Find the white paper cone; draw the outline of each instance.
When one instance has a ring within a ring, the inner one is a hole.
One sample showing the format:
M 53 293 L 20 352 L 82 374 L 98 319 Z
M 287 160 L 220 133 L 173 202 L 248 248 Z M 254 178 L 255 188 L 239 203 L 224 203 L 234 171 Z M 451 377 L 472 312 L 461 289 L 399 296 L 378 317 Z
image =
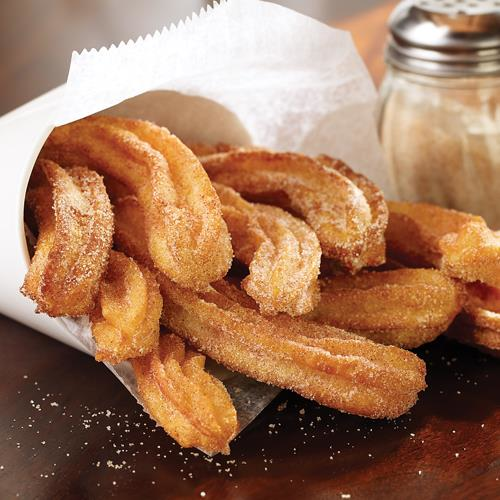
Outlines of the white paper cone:
M 355 169 L 365 173 L 387 191 L 389 184 L 377 138 L 374 115 L 376 99 L 375 89 L 348 33 L 332 29 L 312 19 L 271 3 L 254 0 L 232 0 L 210 8 L 175 26 L 126 44 L 73 54 L 67 84 L 0 118 L 0 149 L 2 182 L 0 186 L 2 255 L 0 262 L 0 312 L 74 347 L 93 354 L 94 346 L 87 320 L 55 319 L 34 313 L 35 305 L 19 293 L 29 262 L 23 224 L 23 211 L 26 186 L 35 160 L 46 138 L 54 126 L 70 122 L 98 112 L 152 120 L 167 127 L 184 141 L 225 142 L 243 145 L 254 144 L 278 150 L 298 151 L 310 154 L 326 153 L 342 159 Z M 277 390 L 245 381 L 239 410 L 243 428 L 274 396 Z M 136 390 L 129 363 L 123 363 L 111 368 L 135 396 Z
M 24 279 L 30 259 L 27 248 L 24 227 L 24 201 L 26 188 L 33 165 L 40 149 L 53 127 L 51 120 L 57 99 L 61 97 L 61 90 L 59 89 L 8 114 L 0 119 L 0 154 L 3 159 L 1 169 L 2 181 L 0 185 L 0 201 L 1 205 L 0 232 L 2 243 L 2 257 L 0 261 L 0 312 L 65 343 L 81 350 L 85 350 L 78 339 L 68 334 L 62 320 L 35 313 L 35 304 L 23 296 L 19 291 Z

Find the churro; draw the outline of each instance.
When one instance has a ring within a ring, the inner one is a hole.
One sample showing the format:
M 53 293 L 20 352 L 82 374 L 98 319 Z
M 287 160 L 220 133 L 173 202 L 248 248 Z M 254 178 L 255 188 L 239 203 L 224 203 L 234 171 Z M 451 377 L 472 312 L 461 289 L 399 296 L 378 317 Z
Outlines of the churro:
M 248 200 L 272 204 L 288 210 L 304 219 L 316 232 L 324 255 L 334 259 L 351 272 L 355 272 L 366 265 L 366 257 L 363 253 L 372 223 L 372 213 L 363 191 L 347 178 L 334 169 L 325 166 L 320 162 L 306 156 L 294 153 L 278 153 L 262 150 L 238 150 L 202 157 L 202 163 L 213 181 L 230 186 Z
M 500 355 L 500 289 L 492 287 L 477 282 L 466 284 L 466 300 L 463 313 L 452 329 L 448 332 L 448 336 L 465 343 L 486 351 L 490 354 L 499 357 Z
M 328 167 L 333 168 L 351 181 L 363 192 L 371 210 L 371 222 L 360 259 L 364 261 L 364 266 L 378 266 L 384 263 L 386 258 L 386 247 L 384 234 L 388 223 L 388 208 L 382 192 L 378 187 L 365 176 L 354 171 L 340 160 L 332 158 L 326 155 L 320 155 L 316 158 L 319 162 Z
M 243 280 L 242 285 L 246 292 L 258 302 L 261 312 L 265 314 L 275 314 L 279 312 L 285 312 L 293 316 L 300 315 L 311 311 L 319 299 L 318 277 L 321 254 L 320 244 L 313 230 L 304 222 L 279 208 L 266 205 L 250 203 L 244 200 L 239 194 L 229 187 L 214 183 L 217 192 L 222 203 L 223 215 L 231 234 L 234 253 L 237 259 L 249 266 L 249 275 Z
M 386 237 L 389 256 L 408 265 L 436 267 L 448 275 L 469 282 L 480 281 L 491 286 L 500 287 L 500 237 L 488 227 L 482 217 L 423 203 L 388 202 L 390 213 Z
M 145 355 L 157 345 L 159 337 L 159 320 L 162 309 L 162 300 L 157 283 L 152 272 L 145 267 L 138 264 L 131 258 L 120 252 L 112 251 L 110 257 L 107 270 L 101 282 L 94 310 L 90 314 L 92 333 L 96 343 L 96 360 L 105 361 L 115 364 L 126 359 Z
M 445 331 L 460 311 L 464 302 L 463 286 L 435 269 L 397 269 L 397 270 L 378 272 L 363 272 L 355 276 L 338 276 L 321 280 L 321 299 L 315 310 L 307 317 L 313 320 L 331 325 L 354 332 L 378 342 L 408 348 L 414 348 L 433 340 L 441 333 Z
M 418 392 L 425 388 L 425 364 L 413 354 L 392 346 L 384 346 L 333 327 L 318 325 L 284 315 L 266 318 L 251 308 L 247 308 L 216 290 L 200 294 L 180 287 L 164 278 L 159 280 L 164 300 L 163 320 L 168 327 L 206 354 L 227 367 L 261 381 L 294 391 L 327 406 L 343 411 L 373 418 L 393 418 L 407 411 L 416 401 Z
M 131 361 L 136 376 L 138 392 L 148 413 L 183 447 L 196 447 L 209 454 L 222 453 L 229 454 L 229 441 L 236 435 L 238 427 L 236 412 L 229 395 L 221 382 L 204 370 L 205 357 L 197 352 L 187 347 L 179 337 L 171 334 L 162 334 L 158 346 L 150 353 L 142 357 L 136 358 Z
M 105 117 L 92 117 L 54 129 L 43 148 L 40 156 L 58 161 L 64 166 L 80 163 L 86 164 L 100 173 L 115 179 L 128 188 L 137 198 L 144 211 L 144 220 L 149 251 L 157 267 L 178 284 L 196 289 L 204 289 L 211 282 L 224 276 L 231 265 L 232 252 L 229 234 L 222 217 L 220 202 L 204 170 L 194 154 L 166 129 L 145 121 Z
M 52 161 L 39 160 L 35 166 L 34 185 L 27 193 L 27 204 L 34 212 L 38 227 L 38 236 L 35 253 L 24 281 L 21 291 L 37 303 L 37 312 L 43 312 L 53 316 L 80 316 L 89 313 L 93 308 L 101 277 L 106 267 L 112 242 L 113 226 L 113 215 L 109 199 L 101 178 L 98 174 L 84 167 L 75 167 L 65 170 Z
M 395 417 L 407 411 L 416 401 L 418 392 L 425 388 L 425 364 L 413 354 L 395 347 L 377 344 L 357 335 L 326 325 L 320 325 L 283 314 L 265 318 L 259 313 L 253 299 L 236 299 L 234 288 L 223 280 L 214 284 L 212 289 L 204 293 L 198 293 L 178 286 L 161 273 L 157 277 L 164 300 L 162 321 L 167 328 L 188 341 L 202 352 L 230 369 L 267 383 L 292 390 L 306 397 L 342 411 L 375 418 Z M 143 227 L 139 223 L 121 236 L 127 238 L 126 247 L 134 255 L 145 255 Z M 129 211 L 135 207 L 129 204 Z

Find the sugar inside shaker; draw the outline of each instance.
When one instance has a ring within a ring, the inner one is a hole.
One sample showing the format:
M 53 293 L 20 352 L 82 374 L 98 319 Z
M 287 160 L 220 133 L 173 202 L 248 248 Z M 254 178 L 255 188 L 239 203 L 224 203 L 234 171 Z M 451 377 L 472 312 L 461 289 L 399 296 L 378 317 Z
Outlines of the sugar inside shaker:
M 412 0 L 400 2 L 389 19 L 389 34 L 386 50 L 387 71 L 382 85 L 379 118 L 379 132 L 396 192 L 400 198 L 409 201 L 425 201 L 482 215 L 492 228 L 500 228 L 500 0 Z

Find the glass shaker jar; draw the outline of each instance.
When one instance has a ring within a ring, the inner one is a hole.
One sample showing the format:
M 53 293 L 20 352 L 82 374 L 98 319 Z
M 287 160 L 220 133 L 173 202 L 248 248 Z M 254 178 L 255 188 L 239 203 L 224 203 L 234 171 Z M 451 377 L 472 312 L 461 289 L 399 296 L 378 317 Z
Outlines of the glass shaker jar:
M 500 0 L 410 0 L 398 5 L 389 20 L 390 34 L 386 50 L 387 71 L 382 85 L 379 118 L 379 131 L 396 193 L 402 200 L 430 202 L 484 216 L 491 228 L 500 229 Z

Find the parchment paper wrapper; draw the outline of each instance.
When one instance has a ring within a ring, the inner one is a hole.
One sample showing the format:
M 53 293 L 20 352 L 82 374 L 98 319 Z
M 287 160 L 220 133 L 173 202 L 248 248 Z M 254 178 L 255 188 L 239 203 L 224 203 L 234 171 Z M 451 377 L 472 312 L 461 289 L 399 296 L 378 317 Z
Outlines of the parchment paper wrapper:
M 0 312 L 87 353 L 94 354 L 94 346 L 87 319 L 56 319 L 34 314 L 35 305 L 19 293 L 29 261 L 23 225 L 23 211 L 26 186 L 35 160 L 47 136 L 54 127 L 100 112 L 151 120 L 166 126 L 184 141 L 216 142 L 221 141 L 243 145 L 255 144 L 278 150 L 298 151 L 310 154 L 326 153 L 344 160 L 355 169 L 366 174 L 387 192 L 389 184 L 377 138 L 374 115 L 376 91 L 348 33 L 332 29 L 310 18 L 274 4 L 255 0 L 231 0 L 207 9 L 177 25 L 125 44 L 73 54 L 66 84 L 0 118 L 1 202 L 0 236 L 2 241 Z M 277 394 L 276 389 L 214 367 L 232 394 L 243 429 Z M 133 395 L 137 397 L 134 377 L 128 362 L 110 367 Z

